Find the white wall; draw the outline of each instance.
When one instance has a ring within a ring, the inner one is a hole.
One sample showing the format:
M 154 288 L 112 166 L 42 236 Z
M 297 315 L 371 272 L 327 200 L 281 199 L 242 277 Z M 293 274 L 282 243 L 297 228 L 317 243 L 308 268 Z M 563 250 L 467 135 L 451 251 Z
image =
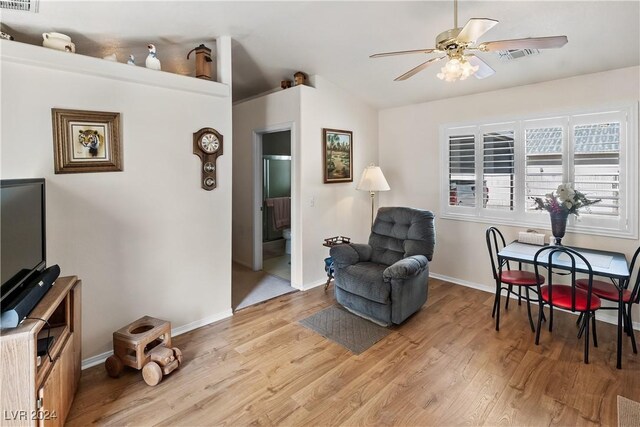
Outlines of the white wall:
M 640 66 L 622 69 L 479 94 L 384 110 L 380 111 L 380 163 L 387 177 L 392 190 L 381 195 L 384 205 L 407 205 L 433 210 L 438 218 L 440 211 L 440 176 L 441 172 L 439 130 L 441 124 L 487 119 L 513 118 L 518 116 L 541 114 L 563 110 L 596 108 L 608 105 L 637 102 L 640 97 Z M 437 240 L 431 272 L 461 281 L 493 287 L 484 234 L 488 224 L 443 219 L 436 219 Z M 568 233 L 563 240 L 572 245 L 624 252 L 629 259 L 639 244 L 638 240 L 624 239 Z M 507 240 L 514 240 L 521 229 L 514 227 L 500 226 Z M 639 217 L 636 211 L 635 220 Z
M 302 134 L 301 138 L 302 182 L 301 198 L 302 203 L 304 272 L 303 277 L 305 288 L 326 282 L 323 259 L 328 256 L 328 249 L 322 246 L 324 238 L 340 235 L 351 237 L 354 242 L 367 243 L 370 230 L 370 197 L 368 192 L 355 190 L 365 166 L 371 163 L 378 164 L 378 117 L 377 110 L 321 76 L 312 76 L 311 81 L 315 87 L 302 92 Z M 353 182 L 345 183 L 324 184 L 323 165 L 323 149 L 322 131 L 323 127 L 353 131 Z
M 364 167 L 372 162 L 377 163 L 378 155 L 377 139 L 378 119 L 376 110 L 320 76 L 313 76 L 310 80 L 315 87 L 299 86 L 270 94 L 234 105 L 234 190 L 233 259 L 245 265 L 252 266 L 254 224 L 252 219 L 258 208 L 253 206 L 253 179 L 254 151 L 253 132 L 287 123 L 293 123 L 292 136 L 292 241 L 293 246 L 292 265 L 292 285 L 303 290 L 326 282 L 323 260 L 328 254 L 328 249 L 322 246 L 324 238 L 339 235 L 351 236 L 355 241 L 365 242 L 368 237 L 370 222 L 369 194 L 354 190 Z M 322 153 L 322 128 L 329 128 L 349 130 L 353 132 L 353 161 L 354 183 L 323 184 Z
M 53 58 L 51 64 L 28 65 L 45 48 L 25 47 L 29 61 L 23 61 L 13 46 L 11 56 L 3 48 L 1 85 L 2 93 L 2 178 L 45 177 L 47 187 L 47 264 L 59 264 L 63 275 L 78 275 L 83 281 L 83 359 L 112 350 L 112 332 L 143 315 L 150 315 L 171 321 L 174 328 L 184 329 L 230 315 L 231 301 L 231 171 L 232 159 L 230 94 L 228 88 L 216 83 L 191 81 L 189 77 L 162 75 L 175 86 L 171 89 L 59 69 L 94 69 L 99 73 L 104 67 L 127 76 L 151 76 L 152 70 L 130 70 L 128 66 L 85 57 L 69 58 L 69 54 L 46 51 L 42 55 Z M 120 112 L 124 171 L 108 173 L 54 174 L 51 111 L 55 108 Z M 210 192 L 200 189 L 200 159 L 192 153 L 192 133 L 207 126 L 215 128 L 226 137 L 224 155 L 218 158 L 218 188 Z M 197 87 L 224 88 L 225 97 L 177 90 L 183 83 Z
M 233 260 L 251 268 L 253 264 L 254 244 L 254 215 L 260 215 L 260 206 L 254 206 L 254 182 L 261 182 L 261 171 L 256 169 L 257 164 L 262 164 L 256 161 L 257 150 L 254 132 L 272 131 L 284 127 L 291 127 L 292 178 L 292 284 L 301 287 L 301 268 L 299 262 L 301 258 L 301 248 L 298 237 L 299 235 L 299 207 L 295 202 L 300 182 L 299 164 L 294 157 L 299 150 L 300 120 L 300 87 L 295 87 L 239 103 L 233 106 L 234 157 L 233 178 Z

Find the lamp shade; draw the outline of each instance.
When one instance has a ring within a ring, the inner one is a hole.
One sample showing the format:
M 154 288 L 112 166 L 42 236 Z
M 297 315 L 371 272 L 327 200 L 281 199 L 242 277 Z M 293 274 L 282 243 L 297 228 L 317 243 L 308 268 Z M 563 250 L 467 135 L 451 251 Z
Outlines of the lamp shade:
M 380 167 L 371 164 L 364 170 L 359 183 L 356 189 L 366 191 L 372 192 L 381 191 L 386 191 L 390 190 L 390 188 L 380 168 Z

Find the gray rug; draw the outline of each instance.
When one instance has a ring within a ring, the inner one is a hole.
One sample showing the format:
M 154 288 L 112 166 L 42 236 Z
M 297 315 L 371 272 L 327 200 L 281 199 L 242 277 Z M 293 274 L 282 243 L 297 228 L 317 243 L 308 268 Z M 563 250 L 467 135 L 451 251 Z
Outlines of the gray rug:
M 622 396 L 618 395 L 617 397 L 618 415 L 618 426 L 623 427 L 640 426 L 640 403 L 634 401 L 626 398 Z
M 356 354 L 360 354 L 390 333 L 391 331 L 387 329 L 355 315 L 337 306 L 331 306 L 308 317 L 300 321 L 302 325 L 339 344 Z

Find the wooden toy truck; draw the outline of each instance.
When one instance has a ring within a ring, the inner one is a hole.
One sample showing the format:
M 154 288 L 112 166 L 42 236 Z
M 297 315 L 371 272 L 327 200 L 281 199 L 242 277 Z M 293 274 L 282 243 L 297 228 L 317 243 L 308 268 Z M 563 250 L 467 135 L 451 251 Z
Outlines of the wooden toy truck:
M 168 375 L 182 364 L 182 353 L 177 347 L 171 347 L 171 329 L 170 322 L 147 316 L 145 316 L 113 333 L 114 354 L 106 360 L 105 367 L 108 374 L 116 379 L 122 371 L 124 366 L 128 366 L 138 370 L 142 369 L 143 378 L 148 385 L 155 386 L 161 381 L 164 375 Z

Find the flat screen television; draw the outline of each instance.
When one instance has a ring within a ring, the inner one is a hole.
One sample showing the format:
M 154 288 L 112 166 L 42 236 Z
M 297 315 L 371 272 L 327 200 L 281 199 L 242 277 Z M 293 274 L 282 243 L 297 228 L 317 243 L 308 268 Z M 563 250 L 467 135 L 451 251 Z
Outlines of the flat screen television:
M 22 179 L 0 180 L 0 244 L 0 302 L 3 306 L 25 286 L 43 271 L 46 265 L 45 194 L 45 179 Z

